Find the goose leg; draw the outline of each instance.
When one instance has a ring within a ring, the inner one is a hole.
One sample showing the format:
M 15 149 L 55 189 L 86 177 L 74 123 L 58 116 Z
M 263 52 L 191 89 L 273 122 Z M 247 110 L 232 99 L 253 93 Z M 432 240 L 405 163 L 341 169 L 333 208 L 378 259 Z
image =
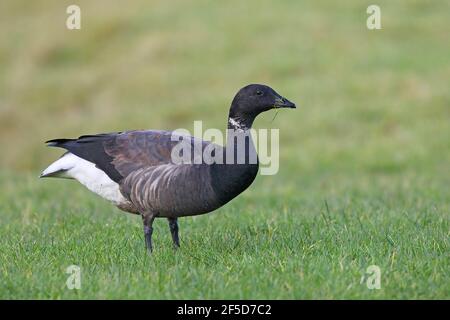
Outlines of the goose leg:
M 174 246 L 176 248 L 180 247 L 179 240 L 178 229 L 179 231 L 178 225 L 177 218 L 168 218 L 170 231 L 171 233 Z
M 143 223 L 144 227 L 144 234 L 146 246 L 148 253 L 151 254 L 152 252 L 152 239 L 153 229 L 152 225 L 155 218 L 155 216 L 150 214 L 142 214 Z

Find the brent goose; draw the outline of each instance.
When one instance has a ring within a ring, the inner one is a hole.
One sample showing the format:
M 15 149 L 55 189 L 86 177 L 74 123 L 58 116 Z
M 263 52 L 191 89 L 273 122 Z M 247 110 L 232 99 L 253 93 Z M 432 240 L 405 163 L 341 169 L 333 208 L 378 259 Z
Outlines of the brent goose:
M 171 131 L 131 131 L 81 136 L 77 139 L 56 139 L 47 141 L 48 146 L 64 148 L 68 151 L 43 171 L 40 177 L 53 177 L 75 179 L 93 192 L 108 200 L 124 211 L 142 215 L 147 250 L 152 251 L 152 225 L 155 218 L 163 217 L 168 219 L 174 246 L 179 248 L 178 226 L 177 217 L 203 214 L 215 210 L 228 202 L 246 189 L 255 179 L 258 169 L 258 161 L 255 149 L 249 132 L 255 117 L 262 112 L 275 108 L 295 108 L 295 104 L 281 96 L 268 86 L 257 84 L 251 84 L 239 90 L 231 104 L 228 121 L 228 138 L 225 148 L 210 142 L 187 136 L 192 146 L 200 144 L 200 152 L 213 146 L 211 156 L 217 154 L 230 161 L 202 162 L 189 161 L 183 162 L 174 161 L 172 152 L 179 141 L 173 137 L 182 137 Z M 244 135 L 244 158 L 239 160 L 239 139 Z M 189 160 L 196 156 L 195 151 Z

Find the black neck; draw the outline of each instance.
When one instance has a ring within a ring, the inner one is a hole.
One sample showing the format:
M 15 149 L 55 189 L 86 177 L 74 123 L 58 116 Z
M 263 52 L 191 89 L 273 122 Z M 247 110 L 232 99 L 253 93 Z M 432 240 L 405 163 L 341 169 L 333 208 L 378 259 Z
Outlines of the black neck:
M 258 171 L 259 163 L 256 151 L 250 132 L 251 126 L 254 119 L 246 120 L 241 117 L 232 117 L 231 114 L 228 121 L 227 138 L 226 146 L 224 149 L 223 164 L 214 164 L 211 168 L 212 180 L 214 189 L 221 202 L 225 203 L 232 199 L 246 189 L 254 180 Z

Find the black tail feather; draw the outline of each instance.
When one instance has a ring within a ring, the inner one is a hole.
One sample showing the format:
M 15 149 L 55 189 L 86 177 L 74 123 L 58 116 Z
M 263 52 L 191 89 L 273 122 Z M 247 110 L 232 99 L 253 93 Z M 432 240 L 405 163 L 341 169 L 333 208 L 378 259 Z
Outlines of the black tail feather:
M 48 146 L 55 147 L 60 147 L 64 145 L 65 143 L 76 140 L 74 139 L 53 139 L 45 142 Z
M 69 152 L 83 159 L 93 163 L 102 170 L 114 181 L 118 182 L 123 178 L 112 163 L 113 159 L 110 155 L 106 153 L 104 145 L 105 141 L 114 141 L 115 137 L 118 133 L 111 133 L 109 134 L 85 135 L 75 139 L 54 139 L 46 141 L 48 147 L 57 147 L 65 149 Z
M 59 147 L 69 142 L 84 143 L 98 142 L 99 140 L 103 140 L 111 137 L 111 135 L 115 135 L 120 133 L 122 132 L 118 132 L 116 133 L 107 133 L 103 134 L 87 135 L 83 135 L 75 139 L 52 139 L 45 142 L 48 146 L 52 146 Z

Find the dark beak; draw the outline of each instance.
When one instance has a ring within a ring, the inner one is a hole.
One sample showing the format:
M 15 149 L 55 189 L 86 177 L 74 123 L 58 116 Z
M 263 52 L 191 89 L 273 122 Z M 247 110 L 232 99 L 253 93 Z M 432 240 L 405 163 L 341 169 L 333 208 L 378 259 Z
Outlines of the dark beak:
M 275 108 L 296 108 L 296 105 L 292 102 L 283 97 L 279 97 L 275 99 L 274 109 Z

